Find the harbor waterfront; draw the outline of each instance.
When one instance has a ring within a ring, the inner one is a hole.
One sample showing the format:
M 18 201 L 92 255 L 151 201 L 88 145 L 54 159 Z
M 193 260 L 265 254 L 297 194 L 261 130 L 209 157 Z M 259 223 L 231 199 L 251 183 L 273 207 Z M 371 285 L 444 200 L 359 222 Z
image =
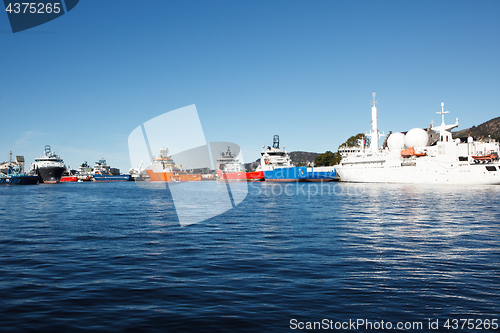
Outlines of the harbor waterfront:
M 406 331 L 429 331 L 428 325 L 436 322 L 443 331 L 446 321 L 465 319 L 484 323 L 498 321 L 500 289 L 500 251 L 499 247 L 500 225 L 500 187 L 477 185 L 464 187 L 451 185 L 338 183 L 233 183 L 232 186 L 248 186 L 248 195 L 239 205 L 213 218 L 185 227 L 180 227 L 169 191 L 143 189 L 132 182 L 103 183 L 72 183 L 49 185 L 0 187 L 0 306 L 0 323 L 3 330 L 20 331 L 96 331 L 153 330 L 173 332 L 285 332 L 326 320 L 331 326 L 362 320 L 376 324 L 422 323 L 422 328 Z M 193 185 L 200 187 L 223 186 L 218 182 L 201 182 Z

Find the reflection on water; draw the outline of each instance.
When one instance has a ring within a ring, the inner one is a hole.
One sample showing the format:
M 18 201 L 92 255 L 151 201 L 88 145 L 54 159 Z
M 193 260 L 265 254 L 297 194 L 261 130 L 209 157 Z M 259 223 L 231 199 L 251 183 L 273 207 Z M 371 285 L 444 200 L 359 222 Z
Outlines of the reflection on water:
M 310 322 L 327 318 L 338 321 L 359 318 L 397 322 L 409 320 L 427 322 L 429 318 L 496 318 L 498 311 L 500 260 L 500 211 L 497 207 L 500 197 L 500 187 L 477 186 L 471 187 L 330 183 L 315 188 L 306 184 L 279 184 L 255 183 L 248 186 L 248 196 L 236 207 L 197 224 L 181 227 L 170 191 L 153 191 L 138 187 L 131 183 L 77 184 L 0 188 L 0 317 L 3 326 L 16 330 L 72 330 L 80 328 L 115 331 L 135 328 L 177 331 L 266 332 L 288 330 L 291 317 Z M 203 194 L 205 184 L 197 183 L 204 186 L 189 189 Z

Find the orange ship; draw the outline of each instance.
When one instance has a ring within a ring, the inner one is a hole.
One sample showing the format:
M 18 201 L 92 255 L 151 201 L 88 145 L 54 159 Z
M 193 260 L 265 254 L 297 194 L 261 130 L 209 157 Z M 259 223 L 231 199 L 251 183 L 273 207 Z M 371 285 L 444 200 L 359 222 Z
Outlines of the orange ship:
M 178 166 L 174 164 L 172 157 L 168 155 L 168 148 L 161 148 L 159 156 L 153 159 L 152 165 L 145 170 L 150 178 L 150 181 L 180 182 L 189 181 L 202 181 L 202 174 L 191 174 L 184 171 Z

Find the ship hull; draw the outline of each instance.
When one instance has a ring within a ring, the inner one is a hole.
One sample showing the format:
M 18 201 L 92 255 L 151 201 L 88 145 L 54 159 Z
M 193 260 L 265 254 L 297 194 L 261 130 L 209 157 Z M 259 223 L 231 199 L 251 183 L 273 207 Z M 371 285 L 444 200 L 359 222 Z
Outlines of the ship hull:
M 106 175 L 96 174 L 92 176 L 92 181 L 99 182 L 111 182 L 124 181 L 128 181 L 130 180 L 130 176 L 128 175 Z
M 61 176 L 60 182 L 77 182 L 78 178 L 77 176 L 63 176 L 62 178 Z
M 66 169 L 62 166 L 49 166 L 47 167 L 39 167 L 37 170 L 40 182 L 41 183 L 59 183 L 63 173 Z
M 151 169 L 147 169 L 146 171 L 151 181 L 175 182 L 196 181 L 201 181 L 202 179 L 202 175 L 200 174 L 174 174 L 174 172 L 155 172 Z
M 453 162 L 448 163 L 422 159 L 409 165 L 400 162 L 391 164 L 381 162 L 378 166 L 365 165 L 361 164 L 354 166 L 337 166 L 336 170 L 342 181 L 351 182 L 380 183 L 399 183 L 422 184 L 440 184 L 473 185 L 500 185 L 500 164 L 473 164 Z
M 287 168 L 277 168 L 270 170 L 265 170 L 264 173 L 265 181 L 272 182 L 288 182 L 303 181 L 307 174 L 307 167 L 289 167 Z
M 37 185 L 39 182 L 39 177 L 37 176 L 30 176 L 24 175 L 26 176 L 13 176 L 4 178 L 0 178 L 0 185 Z
M 338 178 L 335 169 L 332 167 L 317 167 L 315 168 L 307 168 L 307 173 L 303 181 L 312 182 L 323 182 L 334 181 L 338 180 Z
M 263 181 L 264 179 L 264 172 L 262 171 L 247 172 L 243 171 L 237 172 L 230 172 L 228 173 L 220 171 L 222 170 L 217 170 L 218 176 L 219 176 L 219 180 L 230 181 Z

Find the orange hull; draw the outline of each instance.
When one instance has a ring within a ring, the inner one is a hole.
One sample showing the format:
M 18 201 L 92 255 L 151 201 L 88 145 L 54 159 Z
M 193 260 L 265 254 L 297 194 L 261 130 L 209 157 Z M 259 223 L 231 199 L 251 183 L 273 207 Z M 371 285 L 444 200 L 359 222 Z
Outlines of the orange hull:
M 147 169 L 146 171 L 149 177 L 150 177 L 150 181 L 156 181 L 173 182 L 196 181 L 201 181 L 201 175 L 197 174 L 174 174 L 174 172 L 160 172 L 156 173 L 151 170 Z

